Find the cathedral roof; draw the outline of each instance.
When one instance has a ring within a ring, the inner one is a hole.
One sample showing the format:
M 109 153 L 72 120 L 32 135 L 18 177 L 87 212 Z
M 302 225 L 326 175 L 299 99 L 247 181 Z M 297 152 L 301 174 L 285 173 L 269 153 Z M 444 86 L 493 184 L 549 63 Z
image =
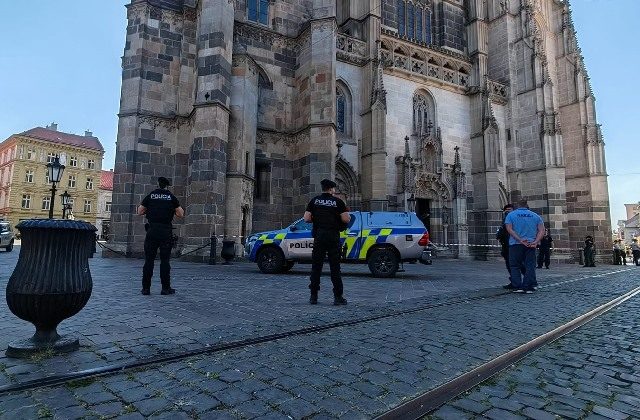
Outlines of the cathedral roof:
M 69 145 L 84 148 L 96 150 L 104 152 L 104 149 L 98 138 L 91 135 L 77 135 L 41 127 L 37 127 L 26 131 L 19 134 L 22 136 L 57 143 Z

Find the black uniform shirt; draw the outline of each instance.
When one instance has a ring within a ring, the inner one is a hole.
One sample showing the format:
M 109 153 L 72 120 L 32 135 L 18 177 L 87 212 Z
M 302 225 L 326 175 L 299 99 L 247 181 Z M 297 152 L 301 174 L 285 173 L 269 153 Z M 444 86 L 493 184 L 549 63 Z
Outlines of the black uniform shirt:
M 549 235 L 545 235 L 541 240 L 539 245 L 540 249 L 547 250 L 549 250 L 552 246 L 553 240 L 551 236 Z
M 341 214 L 347 211 L 346 204 L 340 199 L 335 197 L 328 193 L 324 193 L 310 200 L 306 210 L 311 213 L 313 218 L 312 222 L 314 231 L 317 229 L 326 230 L 332 230 L 339 232 L 342 228 L 342 223 L 340 217 Z
M 156 189 L 144 198 L 141 204 L 147 209 L 146 214 L 147 220 L 151 223 L 167 224 L 170 225 L 175 214 L 175 209 L 180 206 L 178 199 L 169 191 L 165 189 Z

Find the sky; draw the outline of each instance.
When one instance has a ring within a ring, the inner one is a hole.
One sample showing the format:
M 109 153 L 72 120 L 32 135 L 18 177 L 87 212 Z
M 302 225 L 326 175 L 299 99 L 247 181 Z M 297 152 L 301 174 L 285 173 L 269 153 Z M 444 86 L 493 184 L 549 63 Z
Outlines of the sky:
M 56 121 L 59 130 L 79 134 L 89 129 L 100 139 L 106 150 L 103 167 L 107 169 L 113 168 L 121 82 L 121 62 L 126 32 L 126 0 L 20 0 L 5 4 L 0 19 L 0 36 L 5 40 L 0 57 L 0 142 L 15 133 Z M 640 64 L 638 41 L 640 32 L 636 19 L 640 14 L 640 0 L 572 0 L 573 17 L 595 96 L 598 116 L 605 137 L 612 219 L 613 224 L 625 217 L 623 204 L 640 202 L 640 173 L 636 123 L 640 116 L 640 85 L 637 74 Z

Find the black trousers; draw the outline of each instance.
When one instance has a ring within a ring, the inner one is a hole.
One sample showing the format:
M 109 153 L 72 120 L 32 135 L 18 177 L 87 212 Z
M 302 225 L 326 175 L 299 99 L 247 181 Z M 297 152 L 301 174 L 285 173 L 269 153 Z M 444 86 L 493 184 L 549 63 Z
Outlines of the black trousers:
M 312 254 L 312 270 L 310 278 L 310 283 L 309 287 L 314 294 L 320 289 L 320 281 L 325 255 L 328 256 L 331 274 L 331 280 L 333 284 L 333 292 L 335 297 L 341 297 L 343 294 L 343 283 L 341 278 L 340 265 L 340 239 L 338 231 L 334 231 L 318 230 L 314 236 L 314 242 Z
M 640 265 L 640 251 L 634 250 L 633 252 L 632 250 L 633 262 L 636 266 Z
M 151 224 L 148 230 L 144 241 L 145 262 L 143 270 L 142 288 L 150 288 L 154 269 L 155 259 L 159 248 L 160 252 L 160 276 L 163 289 L 170 287 L 170 261 L 172 244 L 171 243 L 171 225 L 159 226 Z
M 541 269 L 543 265 L 548 268 L 550 264 L 550 249 L 544 249 L 540 248 L 538 253 L 537 262 L 537 267 Z
M 595 267 L 595 251 L 593 247 L 585 247 L 584 250 L 584 262 L 585 262 L 584 266 L 587 267 Z

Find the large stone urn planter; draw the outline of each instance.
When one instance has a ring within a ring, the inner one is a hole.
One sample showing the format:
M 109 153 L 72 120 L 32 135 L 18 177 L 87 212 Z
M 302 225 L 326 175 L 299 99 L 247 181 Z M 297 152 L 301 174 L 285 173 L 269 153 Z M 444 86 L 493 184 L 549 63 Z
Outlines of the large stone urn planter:
M 92 281 L 88 260 L 96 229 L 93 225 L 80 221 L 49 219 L 34 219 L 20 222 L 16 227 L 20 232 L 22 241 L 18 262 L 9 280 L 6 290 L 6 298 L 9 309 L 18 317 L 34 324 L 36 331 L 33 337 L 11 343 L 6 352 L 7 357 L 24 357 L 39 351 L 50 349 L 59 352 L 75 351 L 79 346 L 79 339 L 57 335 L 57 327 L 60 322 L 77 314 L 88 303 L 92 290 Z

